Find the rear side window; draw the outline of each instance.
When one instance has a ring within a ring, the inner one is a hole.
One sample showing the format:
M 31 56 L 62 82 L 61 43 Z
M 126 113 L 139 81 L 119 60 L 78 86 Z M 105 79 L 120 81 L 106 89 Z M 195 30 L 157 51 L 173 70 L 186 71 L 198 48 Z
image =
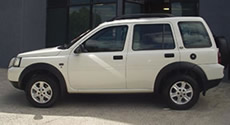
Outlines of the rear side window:
M 140 25 L 135 25 L 134 28 L 133 44 L 132 48 L 137 51 L 138 50 L 153 50 L 170 49 L 174 49 L 175 47 L 175 46 L 172 34 L 171 28 L 169 24 L 142 24 Z
M 180 30 L 182 37 L 185 48 L 200 48 L 211 47 L 211 42 L 208 34 L 204 26 L 201 22 L 180 22 L 179 25 Z

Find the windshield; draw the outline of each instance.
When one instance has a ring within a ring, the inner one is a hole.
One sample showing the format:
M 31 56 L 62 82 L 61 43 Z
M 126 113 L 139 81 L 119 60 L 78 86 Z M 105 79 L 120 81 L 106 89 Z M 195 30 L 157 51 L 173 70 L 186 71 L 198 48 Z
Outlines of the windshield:
M 70 47 L 74 44 L 80 39 L 90 32 L 92 30 L 88 30 L 84 32 L 74 39 L 68 44 L 64 44 L 64 45 L 57 47 L 60 49 L 66 49 Z

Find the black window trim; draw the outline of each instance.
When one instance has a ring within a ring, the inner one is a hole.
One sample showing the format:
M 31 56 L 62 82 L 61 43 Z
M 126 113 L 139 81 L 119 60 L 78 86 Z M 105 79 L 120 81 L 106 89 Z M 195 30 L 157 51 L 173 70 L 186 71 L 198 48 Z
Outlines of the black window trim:
M 125 47 L 127 44 L 128 43 L 126 43 L 129 30 L 129 26 L 127 25 L 115 25 L 111 26 L 103 27 L 102 28 L 98 30 L 94 33 L 88 38 L 79 44 L 78 47 L 75 48 L 74 50 L 75 50 L 83 44 L 90 39 L 96 34 L 101 31 L 108 28 L 119 27 L 126 27 L 127 29 L 126 36 L 125 37 L 124 44 L 122 50 L 112 51 L 108 51 L 94 52 L 80 52 L 83 53 L 103 53 L 108 52 L 106 53 L 115 52 L 123 52 Z
M 131 46 L 132 51 L 155 51 L 170 50 L 175 50 L 176 48 L 176 44 L 175 40 L 176 40 L 174 36 L 173 28 L 171 24 L 169 23 L 148 23 L 144 24 L 137 24 L 133 25 L 132 36 L 132 48 Z M 174 48 L 166 49 L 159 49 L 145 50 L 137 50 L 133 49 L 134 43 L 133 45 L 134 41 L 133 42 L 134 38 L 134 34 L 135 26 L 139 26 L 137 25 L 169 25 L 171 30 L 172 38 L 173 38 Z
M 183 46 L 184 48 L 189 49 L 204 48 L 209 48 L 213 46 L 212 42 L 210 38 L 211 38 L 209 33 L 206 28 L 206 26 L 202 23 L 204 22 L 198 21 L 180 21 L 176 23 L 178 24 L 177 25 L 179 29 L 180 36 L 182 40 Z M 206 33 L 207 33 L 209 38 L 210 46 L 206 47 L 186 47 L 184 43 L 184 38 L 181 31 L 180 24 L 181 23 L 198 23 L 202 24 L 205 29 Z

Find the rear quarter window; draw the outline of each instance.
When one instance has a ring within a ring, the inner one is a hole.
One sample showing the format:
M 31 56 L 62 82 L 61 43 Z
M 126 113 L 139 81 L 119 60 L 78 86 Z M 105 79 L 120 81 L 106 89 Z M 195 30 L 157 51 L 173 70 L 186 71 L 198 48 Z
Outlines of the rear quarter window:
M 201 22 L 180 22 L 178 23 L 181 35 L 183 40 L 184 46 L 186 48 L 204 48 L 211 47 L 212 45 L 207 31 L 204 26 Z

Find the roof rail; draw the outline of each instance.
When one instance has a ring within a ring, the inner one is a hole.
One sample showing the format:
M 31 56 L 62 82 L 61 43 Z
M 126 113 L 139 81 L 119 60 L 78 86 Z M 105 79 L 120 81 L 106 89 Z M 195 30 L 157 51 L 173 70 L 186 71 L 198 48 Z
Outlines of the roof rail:
M 147 18 L 154 18 L 154 17 L 158 18 L 169 17 L 173 17 L 173 15 L 172 14 L 162 13 L 155 13 L 153 14 L 131 14 L 119 16 L 112 19 L 111 21 L 115 20 L 128 19 L 132 19 Z

